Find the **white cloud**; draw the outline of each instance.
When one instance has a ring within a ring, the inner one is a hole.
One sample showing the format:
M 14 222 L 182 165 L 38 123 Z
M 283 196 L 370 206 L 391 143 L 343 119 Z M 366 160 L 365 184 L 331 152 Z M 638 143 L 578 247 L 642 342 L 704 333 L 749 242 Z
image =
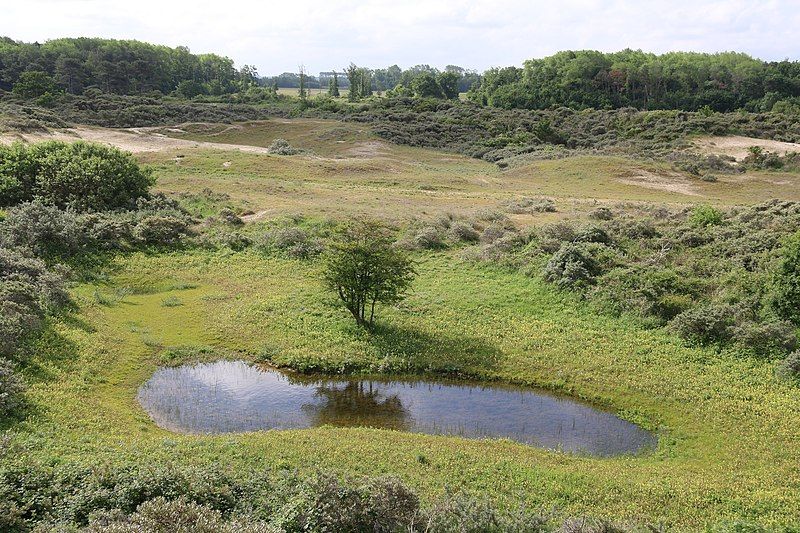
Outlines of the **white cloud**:
M 559 50 L 589 48 L 610 51 L 629 47 L 658 52 L 673 50 L 721 51 L 737 49 L 768 60 L 792 57 L 800 47 L 800 7 L 795 0 L 564 0 L 560 1 L 476 0 L 471 2 L 423 0 L 330 0 L 272 1 L 234 0 L 209 2 L 156 0 L 119 1 L 81 0 L 0 0 L 0 34 L 24 41 L 40 41 L 63 36 L 97 36 L 136 39 L 170 45 L 186 45 L 196 52 L 215 52 L 228 55 L 239 64 L 255 64 L 263 74 L 294 70 L 303 62 L 311 72 L 343 67 L 351 61 L 373 67 L 426 63 L 441 67 L 449 63 L 481 69 L 491 66 L 520 64 L 524 59 L 546 55 Z

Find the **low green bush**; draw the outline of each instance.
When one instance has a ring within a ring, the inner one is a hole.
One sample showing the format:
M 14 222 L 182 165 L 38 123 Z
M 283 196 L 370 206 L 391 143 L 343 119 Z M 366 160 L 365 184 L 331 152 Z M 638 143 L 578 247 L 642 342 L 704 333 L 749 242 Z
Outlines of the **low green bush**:
M 724 218 L 723 214 L 720 210 L 708 205 L 700 205 L 693 209 L 688 219 L 691 225 L 697 227 L 703 227 L 716 226 L 722 223 Z
M 732 338 L 732 327 L 734 323 L 733 311 L 730 307 L 715 305 L 703 305 L 685 311 L 674 318 L 670 325 L 680 336 L 692 342 L 702 345 L 707 345 L 717 343 L 723 344 Z
M 800 378 L 800 351 L 794 351 L 789 354 L 785 358 L 781 365 L 781 369 L 786 376 L 793 378 Z
M 600 265 L 594 256 L 594 249 L 584 245 L 569 242 L 562 245 L 560 249 L 551 257 L 544 269 L 544 278 L 548 281 L 555 283 L 559 288 L 571 288 L 584 287 L 594 281 L 601 271 Z

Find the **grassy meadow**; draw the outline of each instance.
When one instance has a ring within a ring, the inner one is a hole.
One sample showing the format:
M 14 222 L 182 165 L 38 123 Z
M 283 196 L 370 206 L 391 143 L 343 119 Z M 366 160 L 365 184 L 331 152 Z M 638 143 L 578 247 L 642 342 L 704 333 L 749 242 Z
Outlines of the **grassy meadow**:
M 664 329 L 642 329 L 633 321 L 600 313 L 576 295 L 558 291 L 540 278 L 485 262 L 470 261 L 459 248 L 413 252 L 419 274 L 409 298 L 397 307 L 381 308 L 379 327 L 372 334 L 358 329 L 322 285 L 319 263 L 250 250 L 192 248 L 102 255 L 72 290 L 76 309 L 50 321 L 25 370 L 31 405 L 25 418 L 5 423 L 28 459 L 44 463 L 119 464 L 167 461 L 236 470 L 313 471 L 320 468 L 342 474 L 365 475 L 396 474 L 429 501 L 453 487 L 484 495 L 504 506 L 524 505 L 563 517 L 584 515 L 660 525 L 669 529 L 702 531 L 723 523 L 751 521 L 774 527 L 800 522 L 800 388 L 775 376 L 776 362 L 737 354 L 733 350 L 691 347 Z M 402 224 L 452 213 L 465 217 L 502 208 L 503 202 L 525 196 L 550 196 L 558 212 L 508 215 L 520 227 L 585 216 L 598 206 L 666 204 L 677 208 L 702 203 L 731 206 L 778 198 L 800 201 L 800 174 L 759 171 L 722 177 L 714 184 L 679 174 L 663 163 L 608 156 L 584 156 L 535 162 L 508 170 L 460 155 L 386 143 L 373 136 L 364 124 L 311 119 L 275 120 L 231 125 L 188 124 L 157 132 L 182 140 L 267 147 L 278 137 L 306 152 L 289 157 L 202 146 L 138 152 L 137 160 L 154 168 L 157 190 L 176 196 L 195 215 L 211 215 L 228 205 L 251 217 L 242 232 L 257 237 L 273 220 L 291 217 L 322 224 L 325 220 L 367 215 Z M 474 440 L 369 429 L 324 427 L 315 429 L 207 436 L 178 435 L 156 427 L 136 401 L 137 388 L 160 366 L 219 357 L 332 373 L 453 374 L 546 388 L 585 399 L 658 433 L 658 448 L 642 455 L 598 458 L 547 451 L 504 440 Z

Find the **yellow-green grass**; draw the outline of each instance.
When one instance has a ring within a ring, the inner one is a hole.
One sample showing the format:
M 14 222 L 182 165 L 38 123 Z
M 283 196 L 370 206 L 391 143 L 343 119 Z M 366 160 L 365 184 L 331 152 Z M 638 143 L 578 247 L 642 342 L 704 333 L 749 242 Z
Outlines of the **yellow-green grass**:
M 316 155 L 328 157 L 344 157 L 357 155 L 357 148 L 365 141 L 376 139 L 364 124 L 318 119 L 285 119 L 275 118 L 269 120 L 230 124 L 196 123 L 183 124 L 178 128 L 162 128 L 157 131 L 170 137 L 198 141 L 204 141 L 251 146 L 269 147 L 275 139 L 281 138 L 286 140 L 294 147 L 310 151 Z
M 156 167 L 159 188 L 167 192 L 191 192 L 206 188 L 228 193 L 249 209 L 275 214 L 289 212 L 335 216 L 363 213 L 390 218 L 433 215 L 448 211 L 466 213 L 493 208 L 513 197 L 542 195 L 556 199 L 561 214 L 518 218 L 521 225 L 587 211 L 596 203 L 636 202 L 641 203 L 742 205 L 776 198 L 800 201 L 800 175 L 786 172 L 750 172 L 739 175 L 718 175 L 718 181 L 711 183 L 674 171 L 669 164 L 609 156 L 584 156 L 534 162 L 523 167 L 501 170 L 489 163 L 464 156 L 415 147 L 392 145 L 373 136 L 366 125 L 328 120 L 276 119 L 235 125 L 185 125 L 183 133 L 165 130 L 166 134 L 187 139 L 253 146 L 269 146 L 275 138 L 284 138 L 297 148 L 308 150 L 309 154 L 286 156 L 212 150 L 188 150 L 141 153 L 139 159 Z
M 321 468 L 352 475 L 397 474 L 428 499 L 452 486 L 508 503 L 523 503 L 548 510 L 555 506 L 559 515 L 587 515 L 660 522 L 681 530 L 702 528 L 724 520 L 749 519 L 774 524 L 800 521 L 800 450 L 797 425 L 800 389 L 775 377 L 773 362 L 686 347 L 663 331 L 641 331 L 627 321 L 594 314 L 582 302 L 555 291 L 538 280 L 487 265 L 463 262 L 455 252 L 419 255 L 419 277 L 410 298 L 398 308 L 380 308 L 381 332 L 371 335 L 357 329 L 320 282 L 319 264 L 264 256 L 254 252 L 191 252 L 118 256 L 109 267 L 109 282 L 75 288 L 79 310 L 74 317 L 55 323 L 42 341 L 27 372 L 31 385 L 32 416 L 13 428 L 35 457 L 92 464 L 171 461 L 243 470 L 258 468 L 311 470 Z M 661 444 L 651 454 L 600 459 L 550 452 L 506 441 L 461 439 L 367 429 L 330 428 L 215 436 L 185 436 L 156 428 L 136 402 L 136 390 L 162 362 L 166 347 L 211 345 L 223 357 L 254 360 L 266 353 L 274 363 L 301 366 L 309 363 L 360 368 L 397 368 L 403 361 L 416 368 L 455 369 L 486 378 L 550 387 L 589 399 L 659 431 Z M 108 296 L 133 292 L 111 305 L 94 293 Z M 177 297 L 182 305 L 164 306 L 168 297 Z

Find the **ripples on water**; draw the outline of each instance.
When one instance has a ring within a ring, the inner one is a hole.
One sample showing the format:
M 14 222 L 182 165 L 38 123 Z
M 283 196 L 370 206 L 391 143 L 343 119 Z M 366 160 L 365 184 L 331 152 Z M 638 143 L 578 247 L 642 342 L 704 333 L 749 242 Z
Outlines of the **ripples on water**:
M 569 399 L 519 387 L 451 381 L 413 381 L 299 378 L 274 370 L 258 368 L 239 361 L 220 361 L 213 363 L 159 369 L 138 391 L 139 402 L 159 426 L 178 432 L 197 433 L 223 433 L 275 429 L 306 428 L 327 425 L 343 427 L 364 426 L 430 434 L 456 435 L 469 438 L 505 438 L 540 447 L 605 456 L 636 452 L 655 446 L 656 439 L 651 433 L 612 414 Z

